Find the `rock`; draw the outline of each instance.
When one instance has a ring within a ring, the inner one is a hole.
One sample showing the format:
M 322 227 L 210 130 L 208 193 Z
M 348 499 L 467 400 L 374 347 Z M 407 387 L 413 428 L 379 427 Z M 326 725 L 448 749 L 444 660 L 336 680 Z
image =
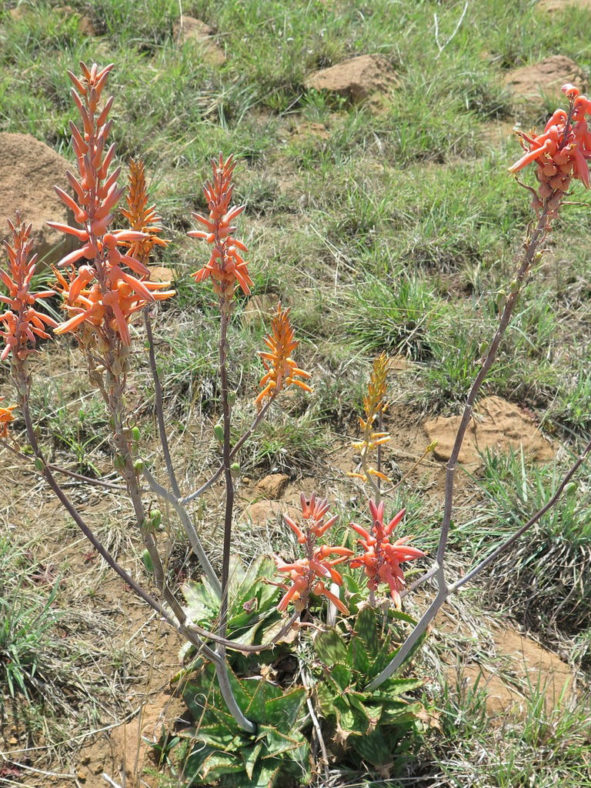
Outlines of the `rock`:
M 587 9 L 591 11 L 591 0 L 540 0 L 536 6 L 537 9 L 552 13 L 564 10 L 564 9 L 571 8 Z
M 49 228 L 46 224 L 49 220 L 73 225 L 73 217 L 56 195 L 54 185 L 67 189 L 66 171 L 69 167 L 69 163 L 49 147 L 29 134 L 0 133 L 0 224 L 0 240 L 8 237 L 7 219 L 14 220 L 16 212 L 20 212 L 22 220 L 32 224 L 32 239 L 35 251 L 46 265 L 57 262 L 60 258 L 76 247 L 78 241 L 73 237 Z
M 561 98 L 560 89 L 564 83 L 571 83 L 583 90 L 585 89 L 585 75 L 581 68 L 571 59 L 562 55 L 555 55 L 545 59 L 539 63 L 511 70 L 505 77 L 505 83 L 515 96 L 522 99 L 526 99 L 543 109 L 544 103 L 544 94 L 549 94 Z
M 544 713 L 549 716 L 574 693 L 574 677 L 569 665 L 534 641 L 509 628 L 494 630 L 495 655 L 502 665 L 504 673 L 510 672 L 513 677 L 511 685 L 500 677 L 500 664 L 493 673 L 489 667 L 475 662 L 464 665 L 461 670 L 461 680 L 469 687 L 486 691 L 486 707 L 488 718 L 493 725 L 506 720 L 508 714 L 517 719 L 527 720 L 532 695 L 539 693 L 544 705 Z M 454 680 L 453 670 L 445 669 L 449 682 Z
M 278 500 L 282 495 L 289 481 L 289 475 L 277 473 L 275 474 L 270 474 L 257 483 L 255 490 L 267 499 Z
M 241 316 L 241 320 L 244 327 L 267 322 L 277 309 L 278 295 L 270 293 L 259 294 L 252 296 L 247 303 Z
M 189 16 L 183 15 L 173 27 L 173 34 L 179 45 L 188 44 L 194 45 L 205 62 L 210 65 L 216 66 L 220 66 L 224 64 L 226 60 L 226 56 L 224 50 L 217 44 L 213 38 L 213 29 L 205 23 L 198 19 Z
M 459 462 L 466 465 L 479 466 L 482 462 L 480 454 L 484 454 L 487 450 L 506 451 L 523 449 L 528 456 L 537 461 L 547 461 L 552 459 L 555 453 L 551 443 L 542 436 L 533 420 L 514 405 L 495 395 L 484 399 L 478 404 L 467 431 L 459 457 Z M 449 460 L 461 418 L 460 414 L 449 418 L 441 417 L 425 422 L 424 428 L 430 442 L 437 441 L 433 456 L 443 461 Z
M 306 88 L 331 92 L 345 97 L 355 103 L 376 94 L 387 93 L 398 84 L 398 77 L 385 57 L 377 55 L 362 55 L 347 60 L 328 68 L 317 71 L 308 76 L 305 82 Z

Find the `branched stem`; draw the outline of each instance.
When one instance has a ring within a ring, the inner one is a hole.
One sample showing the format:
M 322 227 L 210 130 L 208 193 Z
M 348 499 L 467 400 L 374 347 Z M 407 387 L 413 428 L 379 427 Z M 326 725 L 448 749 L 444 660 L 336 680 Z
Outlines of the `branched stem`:
M 221 584 L 206 553 L 200 540 L 190 515 L 180 501 L 168 490 L 158 483 L 146 466 L 144 466 L 143 471 L 144 477 L 153 491 L 171 504 L 174 508 L 189 539 L 192 548 L 200 563 L 202 569 L 210 585 L 218 597 L 221 598 Z
M 232 461 L 244 444 L 250 437 L 265 417 L 271 405 L 274 401 L 277 393 L 273 393 L 258 413 L 250 426 L 232 448 L 230 452 L 230 460 Z M 224 464 L 223 461 L 215 472 L 206 482 L 193 492 L 180 500 L 181 504 L 185 505 L 198 497 L 217 481 L 224 471 Z
M 177 499 L 181 497 L 180 491 L 171 456 L 165 424 L 162 389 L 158 373 L 156 361 L 153 335 L 149 311 L 149 307 L 143 310 L 144 323 L 148 345 L 148 353 L 151 372 L 154 385 L 155 405 L 155 409 L 158 425 L 159 436 L 169 480 L 173 492 Z
M 546 200 L 533 231 L 525 245 L 522 260 L 511 286 L 511 290 L 503 308 L 497 329 L 467 397 L 462 416 L 446 471 L 444 509 L 435 563 L 431 570 L 415 582 L 414 588 L 429 577 L 435 577 L 438 589 L 437 596 L 385 669 L 368 685 L 368 689 L 375 689 L 396 672 L 419 641 L 449 595 L 467 581 L 468 575 L 453 586 L 448 586 L 445 574 L 445 557 L 452 517 L 456 466 L 466 432 L 470 422 L 475 401 L 484 380 L 496 358 L 499 346 L 509 323 L 521 289 L 547 231 L 549 212 L 548 200 Z M 541 517 L 543 513 L 555 503 L 567 482 L 565 481 L 550 502 L 497 550 L 468 574 L 470 580 L 509 546 Z M 579 467 L 587 451 L 575 466 Z M 569 479 L 577 468 L 567 474 Z
M 58 483 L 45 459 L 37 440 L 29 407 L 29 379 L 21 361 L 15 361 L 13 368 L 20 408 L 25 422 L 27 438 L 35 456 L 42 464 L 42 474 L 50 487 L 78 527 L 105 561 L 137 595 L 155 611 L 171 626 L 181 634 L 185 636 L 209 658 L 215 662 L 219 659 L 218 655 L 185 627 L 174 620 L 164 607 L 141 587 L 117 561 L 105 547 L 86 523 L 75 506 L 71 502 Z

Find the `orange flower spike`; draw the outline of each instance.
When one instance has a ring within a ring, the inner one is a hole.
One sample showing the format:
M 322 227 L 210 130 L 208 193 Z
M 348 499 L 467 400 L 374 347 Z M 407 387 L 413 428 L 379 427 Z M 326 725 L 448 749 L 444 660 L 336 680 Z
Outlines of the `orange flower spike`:
M 124 264 L 142 279 L 150 274 L 146 265 L 131 254 L 120 253 L 118 246 L 142 255 L 154 246 L 165 242 L 155 236 L 159 229 L 155 225 L 158 218 L 152 206 L 148 209 L 144 181 L 137 184 L 131 207 L 135 211 L 137 222 L 130 230 L 109 230 L 115 208 L 124 190 L 118 186 L 119 168 L 108 174 L 116 150 L 112 144 L 105 153 L 111 122 L 108 118 L 114 100 L 109 97 L 100 109 L 101 95 L 113 65 L 100 70 L 95 64 L 90 67 L 81 62 L 82 77 L 69 76 L 74 86 L 71 92 L 82 122 L 82 130 L 71 124 L 73 148 L 77 158 L 79 178 L 66 174 L 75 198 L 56 188 L 57 195 L 74 213 L 76 221 L 83 226 L 81 230 L 52 222 L 53 227 L 78 238 L 85 245 L 61 259 L 59 267 L 73 266 L 83 258 L 91 262 L 80 267 L 78 275 L 70 277 L 69 282 L 62 277 L 59 283 L 67 301 L 66 309 L 75 314 L 59 327 L 57 333 L 71 332 L 85 322 L 97 328 L 115 332 L 124 344 L 130 344 L 129 323 L 130 316 L 151 301 L 164 299 L 173 295 L 164 282 L 152 288 L 121 268 Z M 92 280 L 96 283 L 87 290 Z
M 144 162 L 140 160 L 131 160 L 129 166 L 129 188 L 127 198 L 127 209 L 122 209 L 121 213 L 128 221 L 132 229 L 144 233 L 146 237 L 129 243 L 130 255 L 146 265 L 154 246 L 167 246 L 169 242 L 157 236 L 163 231 L 159 225 L 161 219 L 157 213 L 154 205 L 148 206 L 148 197 L 146 183 Z
M 591 156 L 591 137 L 587 125 L 586 118 L 591 112 L 591 102 L 586 96 L 580 95 L 579 89 L 569 83 L 562 87 L 562 92 L 569 98 L 569 111 L 556 110 L 546 125 L 544 133 L 537 136 L 518 132 L 525 154 L 508 169 L 514 174 L 533 162 L 537 167 L 536 175 L 540 184 L 537 190 L 533 190 L 533 207 L 538 215 L 545 204 L 549 221 L 556 217 L 564 194 L 568 191 L 572 177 L 581 180 L 586 189 L 591 186 L 588 163 Z
M 326 526 L 334 524 L 336 517 L 330 517 L 326 524 L 323 518 L 328 514 L 329 506 L 325 499 L 317 499 L 314 493 L 309 499 L 302 493 L 300 499 L 302 510 L 302 517 L 306 522 L 305 527 L 301 528 L 290 518 L 284 515 L 284 520 L 296 535 L 299 543 L 305 546 L 307 557 L 299 559 L 293 563 L 287 564 L 277 557 L 278 572 L 288 573 L 293 583 L 279 605 L 281 611 L 285 610 L 290 601 L 297 602 L 296 607 L 301 610 L 305 607 L 310 594 L 329 596 L 332 601 L 338 597 L 324 593 L 324 584 L 317 581 L 328 580 L 340 586 L 343 582 L 342 576 L 334 567 L 350 558 L 354 554 L 347 548 L 328 545 L 317 546 L 316 541 L 319 535 L 326 530 Z M 340 599 L 337 607 L 343 611 L 347 611 Z
M 259 353 L 266 371 L 260 382 L 262 389 L 255 401 L 259 408 L 266 397 L 274 398 L 281 390 L 292 385 L 296 385 L 306 391 L 311 392 L 311 387 L 303 381 L 311 377 L 310 373 L 300 369 L 290 356 L 300 343 L 295 340 L 294 331 L 289 320 L 289 309 L 282 310 L 280 303 L 272 320 L 272 333 L 265 338 L 265 342 L 270 350 Z
M 252 281 L 248 273 L 247 264 L 237 250 L 246 251 L 246 245 L 231 236 L 235 229 L 230 223 L 244 210 L 244 206 L 230 207 L 233 191 L 232 177 L 235 165 L 232 156 L 224 160 L 221 153 L 218 160 L 212 160 L 212 178 L 204 188 L 204 194 L 209 207 L 209 218 L 193 212 L 193 217 L 208 231 L 196 230 L 188 232 L 189 237 L 200 239 L 214 245 L 209 261 L 203 268 L 192 274 L 195 281 L 199 282 L 211 277 L 213 281 L 214 291 L 226 301 L 230 301 L 237 283 L 247 296 L 250 292 Z
M 36 268 L 37 255 L 32 253 L 32 245 L 30 239 L 31 225 L 24 225 L 18 215 L 15 223 L 8 221 L 12 242 L 5 240 L 4 245 L 9 261 L 9 271 L 0 270 L 0 279 L 7 289 L 8 295 L 0 295 L 0 301 L 8 305 L 8 310 L 0 315 L 0 325 L 4 325 L 4 330 L 0 330 L 0 335 L 5 341 L 5 346 L 0 355 L 0 360 L 5 360 L 11 352 L 22 359 L 35 349 L 36 338 L 49 338 L 46 326 L 56 327 L 57 323 L 50 316 L 38 311 L 35 307 L 36 301 L 55 295 L 53 290 L 31 292 L 30 287 Z
M 368 585 L 372 592 L 376 590 L 380 583 L 387 583 L 390 590 L 390 595 L 396 606 L 400 607 L 400 593 L 405 585 L 404 574 L 399 564 L 424 556 L 424 552 L 407 544 L 411 537 L 403 537 L 394 543 L 390 543 L 390 537 L 395 528 L 403 518 L 405 510 L 398 512 L 387 525 L 384 525 L 384 502 L 377 504 L 370 499 L 369 504 L 372 521 L 371 535 L 364 529 L 354 523 L 350 524 L 353 529 L 363 537 L 360 541 L 363 550 L 363 554 L 354 558 L 349 562 L 352 568 L 363 567 L 368 579 Z

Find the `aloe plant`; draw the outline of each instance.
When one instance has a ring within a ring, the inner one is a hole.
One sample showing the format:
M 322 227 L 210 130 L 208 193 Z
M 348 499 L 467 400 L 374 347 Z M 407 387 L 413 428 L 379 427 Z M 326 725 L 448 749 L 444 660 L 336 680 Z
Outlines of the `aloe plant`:
M 392 656 L 392 624 L 397 621 L 414 624 L 414 619 L 400 611 L 390 610 L 387 616 L 392 619 L 388 627 L 382 627 L 383 612 L 368 606 L 362 606 L 346 635 L 334 628 L 317 634 L 313 644 L 316 659 L 313 668 L 317 680 L 315 692 L 319 715 L 322 717 L 335 745 L 343 749 L 344 754 L 353 752 L 373 767 L 382 768 L 394 762 L 399 741 L 413 729 L 422 706 L 419 702 L 407 698 L 406 694 L 420 687 L 423 681 L 413 678 L 390 678 L 374 691 L 365 686 L 385 668 Z
M 230 677 L 233 693 L 244 714 L 256 724 L 256 733 L 249 734 L 241 729 L 226 710 L 215 679 L 215 672 L 210 663 L 184 685 L 183 697 L 196 724 L 179 734 L 181 745 L 178 754 L 186 787 L 216 784 L 223 788 L 268 788 L 301 785 L 309 779 L 309 746 L 301 731 L 306 691 L 302 686 L 285 689 L 261 676 L 239 679 L 231 672 Z

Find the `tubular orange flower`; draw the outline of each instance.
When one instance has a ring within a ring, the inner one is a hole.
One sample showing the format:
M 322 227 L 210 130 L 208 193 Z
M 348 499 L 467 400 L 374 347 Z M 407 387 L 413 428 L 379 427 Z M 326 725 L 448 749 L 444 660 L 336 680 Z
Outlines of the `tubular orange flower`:
M 265 342 L 270 350 L 260 353 L 266 373 L 259 382 L 263 389 L 255 400 L 259 408 L 266 397 L 275 397 L 282 389 L 294 384 L 308 392 L 312 389 L 299 378 L 308 379 L 312 376 L 297 366 L 291 355 L 299 343 L 294 339 L 294 331 L 289 320 L 289 309 L 282 310 L 280 303 L 272 320 L 272 333 L 265 338 Z
M 148 233 L 136 230 L 109 230 L 114 210 L 124 190 L 117 185 L 120 168 L 108 173 L 116 149 L 113 144 L 104 152 L 112 123 L 108 118 L 113 101 L 111 96 L 99 110 L 102 95 L 112 64 L 99 71 L 96 63 L 90 68 L 81 62 L 82 78 L 68 72 L 74 87 L 71 94 L 80 114 L 82 129 L 71 123 L 72 143 L 78 164 L 79 178 L 68 172 L 67 177 L 75 199 L 56 186 L 57 195 L 73 212 L 80 229 L 53 222 L 49 225 L 79 239 L 83 246 L 63 258 L 58 264 L 59 268 L 72 267 L 80 260 L 91 261 L 79 267 L 78 274 L 60 281 L 66 299 L 65 308 L 72 316 L 55 329 L 55 333 L 60 334 L 75 330 L 84 323 L 102 331 L 115 333 L 126 346 L 130 341 L 128 323 L 131 315 L 151 301 L 169 297 L 173 293 L 161 292 L 167 284 L 140 281 L 150 275 L 145 263 L 118 249 L 145 242 Z M 136 276 L 131 275 L 122 266 L 131 269 Z
M 231 236 L 235 229 L 231 222 L 244 210 L 244 206 L 231 206 L 233 191 L 232 177 L 235 164 L 231 155 L 225 161 L 220 153 L 219 160 L 212 160 L 212 179 L 204 188 L 204 193 L 209 209 L 209 217 L 207 218 L 198 213 L 191 214 L 205 229 L 187 232 L 190 237 L 202 239 L 213 246 L 209 261 L 203 268 L 191 275 L 197 283 L 211 277 L 215 292 L 227 302 L 231 299 L 237 282 L 245 294 L 249 295 L 252 282 L 248 272 L 247 265 L 240 253 L 248 250 L 244 243 Z
M 404 576 L 400 564 L 425 555 L 422 551 L 407 544 L 412 537 L 403 537 L 391 543 L 390 538 L 394 530 L 405 514 L 405 509 L 398 512 L 387 525 L 384 525 L 384 502 L 377 504 L 371 499 L 369 505 L 373 523 L 370 532 L 355 523 L 349 524 L 361 537 L 359 541 L 364 551 L 363 555 L 353 558 L 349 565 L 354 568 L 363 566 L 368 579 L 368 585 L 371 591 L 376 591 L 380 583 L 387 583 L 390 589 L 391 596 L 397 608 L 401 605 L 400 593 L 405 585 Z
M 587 160 L 591 157 L 591 133 L 588 128 L 586 116 L 591 114 L 591 101 L 580 94 L 579 90 L 571 84 L 566 84 L 561 89 L 569 99 L 569 112 L 560 109 L 556 110 L 547 123 L 543 133 L 537 136 L 518 131 L 522 146 L 526 152 L 518 161 L 508 169 L 514 174 L 531 163 L 536 163 L 536 175 L 540 184 L 537 190 L 533 190 L 533 206 L 538 216 L 545 202 L 549 209 L 549 218 L 555 217 L 565 193 L 568 189 L 572 178 L 581 180 L 587 189 L 590 185 L 590 178 Z
M 9 271 L 0 270 L 0 280 L 7 289 L 7 295 L 0 295 L 0 300 L 10 308 L 0 315 L 0 324 L 4 324 L 4 330 L 0 332 L 0 336 L 5 340 L 5 346 L 0 355 L 0 360 L 6 359 L 10 353 L 21 360 L 34 350 L 37 338 L 49 338 L 46 326 L 56 327 L 57 323 L 49 316 L 35 309 L 36 300 L 53 296 L 55 291 L 49 290 L 32 293 L 30 287 L 36 267 L 37 255 L 31 253 L 32 247 L 30 239 L 31 225 L 24 225 L 17 214 L 16 223 L 8 222 L 12 238 L 12 244 L 4 240 L 9 262 Z
M 328 545 L 317 545 L 317 541 L 337 520 L 336 515 L 324 520 L 330 508 L 326 500 L 318 499 L 313 495 L 309 500 L 301 493 L 302 519 L 306 521 L 303 527 L 298 526 L 291 517 L 284 515 L 284 520 L 295 534 L 299 543 L 305 546 L 307 556 L 289 564 L 276 557 L 278 571 L 287 574 L 292 582 L 291 586 L 282 585 L 286 592 L 278 606 L 279 611 L 284 612 L 291 601 L 300 612 L 306 608 L 311 594 L 327 597 L 344 615 L 348 614 L 348 610 L 342 601 L 325 586 L 326 581 L 342 586 L 343 578 L 334 566 L 349 559 L 354 554 L 347 548 Z
M 8 426 L 14 419 L 12 412 L 16 406 L 9 406 L 7 407 L 0 407 L 0 438 L 6 438 L 8 435 Z M 0 397 L 0 401 L 4 398 Z

